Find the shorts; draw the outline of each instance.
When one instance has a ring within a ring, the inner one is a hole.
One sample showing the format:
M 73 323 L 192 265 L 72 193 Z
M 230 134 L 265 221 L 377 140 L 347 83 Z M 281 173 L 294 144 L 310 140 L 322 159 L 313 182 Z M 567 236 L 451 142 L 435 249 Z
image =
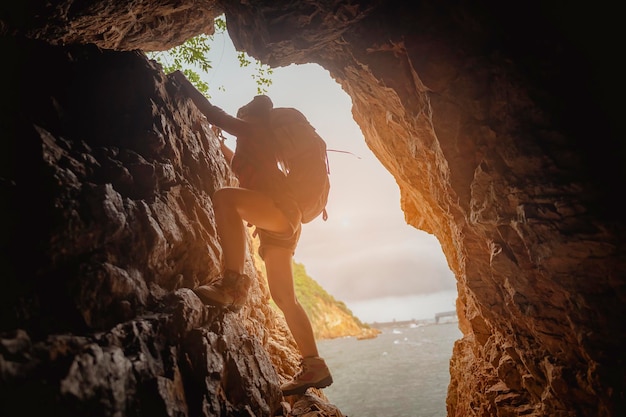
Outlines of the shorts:
M 290 199 L 282 199 L 280 200 L 274 200 L 275 205 L 280 209 L 287 218 L 291 226 L 291 230 L 286 233 L 278 233 L 265 230 L 257 227 L 256 229 L 260 242 L 258 253 L 263 260 L 263 251 L 269 246 L 290 249 L 293 256 L 301 233 L 301 214 L 296 202 Z

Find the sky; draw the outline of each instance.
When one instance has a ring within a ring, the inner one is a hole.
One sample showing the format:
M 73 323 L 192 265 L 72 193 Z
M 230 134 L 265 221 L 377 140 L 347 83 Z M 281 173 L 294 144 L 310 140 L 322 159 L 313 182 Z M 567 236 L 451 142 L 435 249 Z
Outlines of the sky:
M 353 153 L 328 152 L 331 188 L 327 208 L 329 220 L 325 221 L 320 217 L 304 225 L 294 259 L 305 266 L 307 273 L 337 300 L 343 301 L 356 317 L 367 323 L 433 318 L 437 312 L 455 310 L 456 284 L 437 238 L 406 224 L 400 205 L 399 188 L 393 177 L 374 156 L 367 146 L 363 135 L 351 114 L 352 100 L 330 76 L 329 72 L 316 64 L 307 64 L 273 68 L 272 83 L 265 92 L 272 100 L 275 107 L 295 107 L 303 113 L 331 149 Z M 254 65 L 241 69 L 228 34 L 216 34 L 209 57 L 213 70 L 200 76 L 209 84 L 208 98 L 212 103 L 234 116 L 238 108 L 250 101 L 257 92 L 257 85 L 252 76 L 256 71 Z M 234 150 L 235 139 L 230 137 L 227 143 Z

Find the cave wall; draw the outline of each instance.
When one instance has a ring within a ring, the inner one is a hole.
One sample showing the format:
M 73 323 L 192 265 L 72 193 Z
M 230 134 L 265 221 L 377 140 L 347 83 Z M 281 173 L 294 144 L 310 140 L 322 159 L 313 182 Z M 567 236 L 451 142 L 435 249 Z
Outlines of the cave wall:
M 594 47 L 611 41 L 612 29 L 581 33 L 581 24 L 598 16 L 587 9 L 532 2 L 516 7 L 487 2 L 473 4 L 422 2 L 418 5 L 366 2 L 311 6 L 280 13 L 280 5 L 266 3 L 264 7 L 226 6 L 228 26 L 235 45 L 272 66 L 315 61 L 326 68 L 353 99 L 353 113 L 371 149 L 399 182 L 406 222 L 436 235 L 458 280 L 458 312 L 464 337 L 456 343 L 450 369 L 452 378 L 447 399 L 449 416 L 489 415 L 596 416 L 620 415 L 624 406 L 624 365 L 621 352 L 625 340 L 621 318 L 624 311 L 624 228 L 612 195 L 624 187 L 624 146 L 619 140 L 621 129 L 607 97 L 619 97 L 620 80 L 600 79 L 617 71 L 601 65 L 603 56 Z M 607 26 L 611 19 L 600 13 Z
M 93 45 L 57 46 L 23 37 L 2 37 L 1 50 L 13 61 L 2 69 L 4 88 L 0 121 L 3 145 L 0 173 L 2 290 L 0 294 L 0 416 L 51 414 L 61 416 L 89 415 L 94 416 L 184 416 L 281 415 L 291 408 L 297 416 L 316 404 L 320 416 L 342 415 L 319 391 L 285 401 L 279 386 L 296 372 L 299 359 L 294 341 L 282 317 L 270 306 L 268 287 L 259 277 L 250 252 L 246 260 L 246 273 L 255 278 L 247 305 L 236 315 L 203 305 L 190 288 L 217 278 L 221 269 L 221 249 L 215 227 L 211 197 L 216 188 L 237 184 L 220 152 L 218 140 L 203 116 L 166 75 L 141 52 L 103 50 Z
M 353 114 L 372 150 L 399 182 L 406 222 L 437 236 L 458 282 L 458 311 L 463 338 L 456 343 L 450 365 L 451 379 L 447 403 L 449 416 L 619 416 L 624 412 L 623 314 L 624 310 L 624 228 L 616 198 L 624 187 L 624 148 L 618 112 L 612 104 L 622 93 L 621 66 L 604 55 L 616 38 L 616 16 L 605 9 L 540 2 L 512 5 L 493 2 L 425 2 L 413 3 L 369 1 L 315 2 L 268 1 L 222 2 L 180 2 L 179 8 L 202 5 L 183 18 L 149 19 L 172 6 L 141 2 L 107 7 L 105 0 L 96 8 L 76 5 L 72 13 L 31 1 L 41 13 L 48 12 L 55 19 L 24 19 L 18 10 L 2 21 L 3 34 L 21 34 L 57 45 L 92 42 L 101 48 L 123 50 L 156 48 L 185 40 L 189 32 L 201 33 L 213 17 L 208 10 L 224 9 L 234 45 L 271 66 L 315 62 L 323 66 L 353 99 Z M 99 36 L 111 27 L 134 36 Z M 97 18 L 99 26 L 77 25 Z M 590 22 L 603 22 L 592 31 L 586 29 Z M 66 225 L 72 209 L 62 208 Z M 129 300 L 133 312 L 138 302 Z

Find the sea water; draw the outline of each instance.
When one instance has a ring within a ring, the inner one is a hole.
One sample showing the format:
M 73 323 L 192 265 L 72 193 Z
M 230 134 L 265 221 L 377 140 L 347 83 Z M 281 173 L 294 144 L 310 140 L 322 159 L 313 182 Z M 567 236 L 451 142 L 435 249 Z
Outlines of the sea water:
M 323 391 L 330 402 L 339 408 L 346 417 L 446 417 L 445 400 L 450 379 L 449 366 L 454 341 L 461 337 L 457 322 L 439 324 L 416 324 L 400 327 L 385 327 L 376 338 L 359 340 L 353 337 L 318 341 L 319 356 L 324 357 L 333 375 L 334 383 Z

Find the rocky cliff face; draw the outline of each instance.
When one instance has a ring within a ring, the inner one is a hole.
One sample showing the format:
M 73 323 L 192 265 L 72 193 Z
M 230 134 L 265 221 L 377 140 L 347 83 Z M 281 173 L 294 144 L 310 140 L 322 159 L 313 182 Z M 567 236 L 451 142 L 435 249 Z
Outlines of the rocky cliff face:
M 321 394 L 284 401 L 278 386 L 297 370 L 297 350 L 284 322 L 269 305 L 269 293 L 262 280 L 255 280 L 248 305 L 238 315 L 203 306 L 189 288 L 218 277 L 221 251 L 216 235 L 210 198 L 216 188 L 234 183 L 213 133 L 200 113 L 142 53 L 101 50 L 93 46 L 57 47 L 36 41 L 4 38 L 2 48 L 16 58 L 1 77 L 20 86 L 3 97 L 2 130 L 6 147 L 1 164 L 3 289 L 0 310 L 0 415 L 33 415 L 44 411 L 59 415 L 266 415 L 285 414 L 293 405 L 297 415 L 316 403 L 321 415 L 341 415 Z M 247 258 L 247 274 L 257 276 L 251 254 Z
M 625 185 L 623 131 L 612 99 L 622 97 L 622 68 L 596 48 L 616 40 L 616 15 L 606 8 L 530 2 L 519 5 L 497 2 L 381 2 L 377 1 L 299 2 L 278 1 L 214 2 L 60 2 L 56 5 L 33 0 L 2 13 L 0 29 L 5 35 L 36 38 L 54 45 L 95 43 L 99 48 L 121 50 L 166 47 L 207 29 L 215 11 L 224 10 L 235 45 L 271 65 L 311 62 L 322 64 L 353 98 L 353 113 L 369 145 L 400 185 L 407 222 L 436 235 L 458 280 L 458 309 L 463 338 L 456 344 L 451 361 L 448 412 L 449 416 L 618 416 L 624 414 L 623 316 L 626 302 L 624 228 L 616 198 Z M 26 56 L 20 43 L 10 55 L 26 57 L 21 68 L 2 77 L 6 84 L 34 71 L 19 93 L 2 98 L 2 128 L 7 148 L 2 165 L 3 208 L 13 215 L 3 219 L 3 258 L 2 329 L 26 328 L 2 339 L 3 382 L 13 400 L 38 387 L 47 404 L 74 410 L 94 404 L 111 411 L 155 393 L 162 401 L 149 403 L 165 415 L 210 413 L 249 402 L 253 413 L 264 414 L 278 402 L 275 383 L 292 359 L 275 339 L 282 332 L 266 329 L 276 322 L 261 303 L 238 319 L 219 317 L 203 328 L 207 312 L 181 287 L 212 276 L 220 253 L 213 234 L 208 195 L 225 178 L 209 135 L 192 111 L 181 104 L 156 69 L 146 68 L 153 75 L 129 83 L 127 60 L 147 65 L 133 53 L 47 48 Z M 257 377 L 249 398 L 232 388 L 242 373 Z M 74 68 L 98 62 L 101 56 L 113 57 L 110 65 L 94 65 L 93 74 L 81 77 Z M 228 349 L 243 345 L 255 360 L 252 366 Z M 267 351 L 279 374 L 267 369 L 263 352 Z M 170 118 L 183 118 L 178 128 L 169 125 Z M 203 350 L 185 350 L 194 343 L 202 344 Z M 155 98 L 146 83 L 164 94 Z M 172 343 L 171 332 L 187 343 Z M 31 382 L 44 377 L 45 386 Z M 261 301 L 263 288 L 254 288 Z

